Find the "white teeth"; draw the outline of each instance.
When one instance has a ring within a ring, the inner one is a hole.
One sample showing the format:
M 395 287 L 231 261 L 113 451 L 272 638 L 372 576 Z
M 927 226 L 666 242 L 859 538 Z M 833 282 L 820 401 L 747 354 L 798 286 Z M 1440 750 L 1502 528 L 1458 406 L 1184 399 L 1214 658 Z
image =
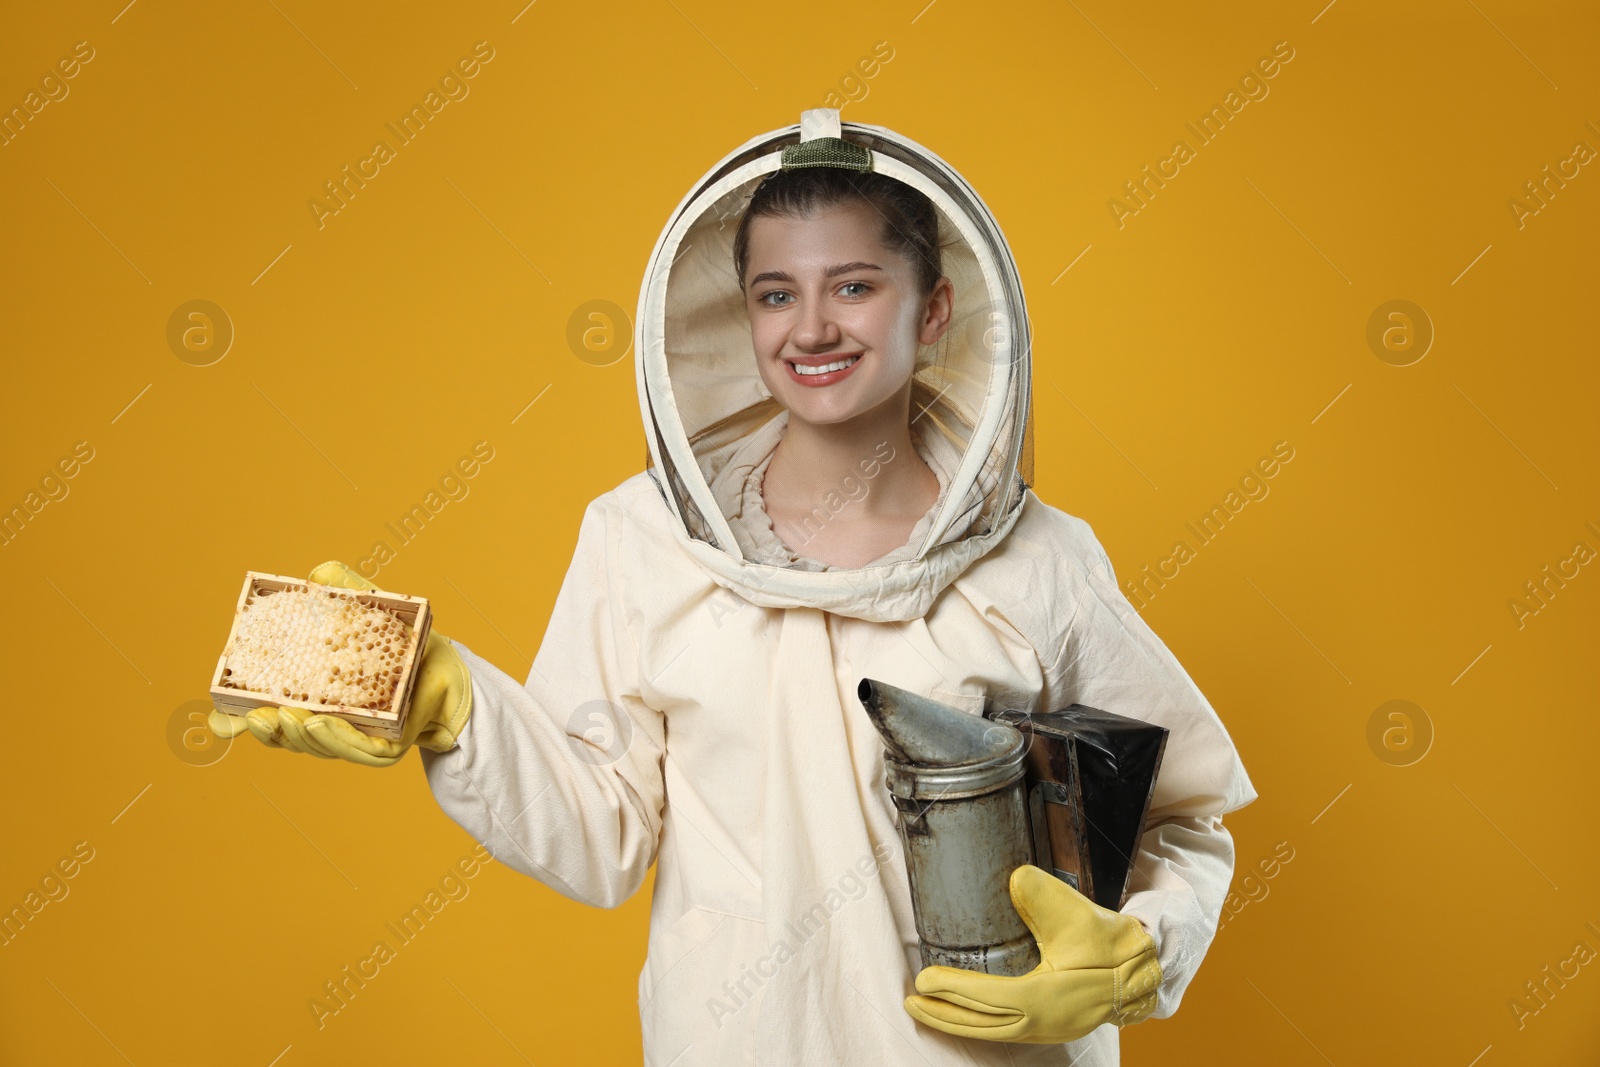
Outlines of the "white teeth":
M 813 367 L 795 363 L 790 364 L 799 375 L 813 375 L 842 370 L 850 366 L 861 357 L 849 357 L 841 361 Z

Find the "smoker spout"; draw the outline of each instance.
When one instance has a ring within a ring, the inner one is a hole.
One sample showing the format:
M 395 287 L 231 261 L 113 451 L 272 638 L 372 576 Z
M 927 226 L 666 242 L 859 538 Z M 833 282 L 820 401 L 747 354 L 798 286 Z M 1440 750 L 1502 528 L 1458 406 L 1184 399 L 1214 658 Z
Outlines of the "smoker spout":
M 879 681 L 863 678 L 858 687 L 858 697 L 883 739 L 889 755 L 900 762 L 925 766 L 956 766 L 988 759 L 1021 744 L 1020 734 L 1015 728 L 966 713 L 942 703 Z

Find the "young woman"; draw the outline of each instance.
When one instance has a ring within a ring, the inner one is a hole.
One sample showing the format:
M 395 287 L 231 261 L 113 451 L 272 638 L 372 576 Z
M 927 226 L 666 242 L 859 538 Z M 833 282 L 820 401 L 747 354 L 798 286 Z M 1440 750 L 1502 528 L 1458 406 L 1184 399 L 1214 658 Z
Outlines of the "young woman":
M 651 465 L 589 505 L 548 629 L 525 684 L 434 631 L 402 742 L 369 739 L 339 719 L 265 708 L 243 721 L 265 743 L 383 766 L 417 743 L 438 803 L 501 861 L 580 901 L 609 908 L 630 898 L 656 863 L 649 952 L 638 986 L 646 1062 L 659 1065 L 759 1063 L 1116 1064 L 1119 1026 L 1174 1013 L 1214 934 L 1234 861 L 1222 816 L 1257 796 L 1225 729 L 1203 695 L 1118 590 L 1109 560 L 1088 525 L 1031 493 L 1030 347 L 1019 276 L 998 226 L 974 191 L 938 157 L 884 128 L 841 124 L 825 109 L 732 152 L 689 192 L 655 246 L 641 296 L 635 359 Z M 1167 726 L 1171 732 L 1122 913 L 1101 908 L 1035 867 L 1016 869 L 1011 895 L 1043 948 L 1039 970 L 1013 979 L 920 965 L 910 894 L 883 768 L 883 745 L 855 694 L 866 676 L 981 714 L 987 704 L 1043 712 L 1076 702 Z M 371 587 L 340 563 L 316 569 L 313 582 Z M 221 733 L 244 728 L 215 715 Z

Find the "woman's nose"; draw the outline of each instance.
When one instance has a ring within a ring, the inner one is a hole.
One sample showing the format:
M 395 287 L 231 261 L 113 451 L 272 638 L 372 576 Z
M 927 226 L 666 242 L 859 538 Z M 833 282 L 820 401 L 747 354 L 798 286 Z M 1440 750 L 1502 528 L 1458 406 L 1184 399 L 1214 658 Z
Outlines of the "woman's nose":
M 799 348 L 809 351 L 825 351 L 839 343 L 841 333 L 825 301 L 811 300 L 805 302 L 799 310 L 799 316 L 792 334 L 792 341 Z

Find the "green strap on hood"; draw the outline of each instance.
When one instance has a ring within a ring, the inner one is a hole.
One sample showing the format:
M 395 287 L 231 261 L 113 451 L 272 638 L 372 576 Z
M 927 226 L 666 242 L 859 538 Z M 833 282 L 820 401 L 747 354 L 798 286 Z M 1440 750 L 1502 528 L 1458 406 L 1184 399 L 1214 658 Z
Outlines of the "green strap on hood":
M 789 170 L 813 167 L 835 167 L 858 171 L 872 171 L 871 154 L 867 148 L 838 137 L 818 137 L 785 147 L 781 155 L 780 170 Z

